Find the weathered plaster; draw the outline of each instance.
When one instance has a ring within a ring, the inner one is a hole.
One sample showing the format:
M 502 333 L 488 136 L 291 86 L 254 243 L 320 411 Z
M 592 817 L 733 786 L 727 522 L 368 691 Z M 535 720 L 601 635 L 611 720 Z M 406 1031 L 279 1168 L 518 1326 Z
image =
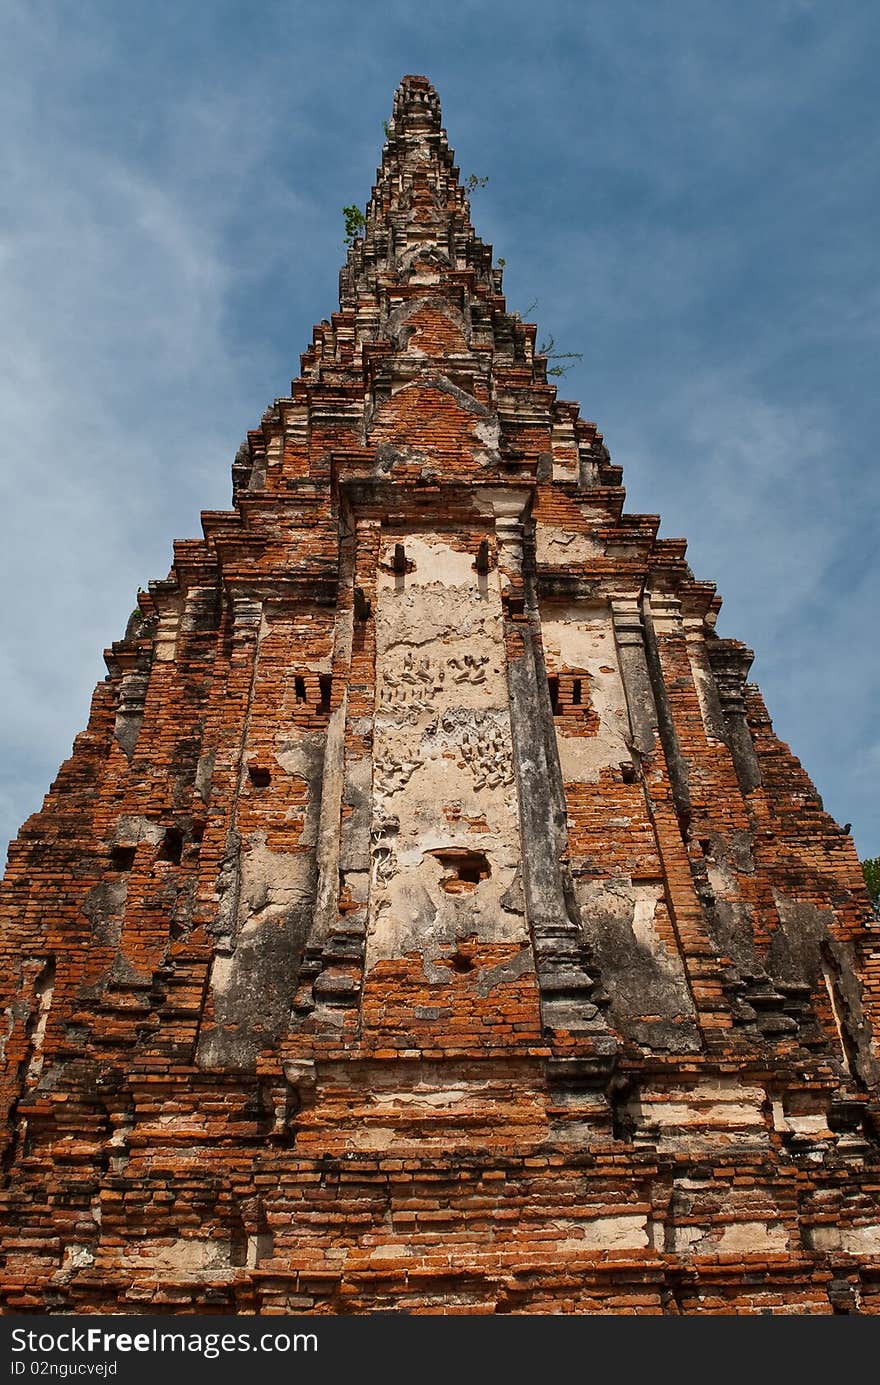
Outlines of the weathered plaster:
M 439 535 L 406 535 L 406 556 L 413 569 L 401 580 L 391 569 L 395 541 L 387 544 L 380 561 L 376 619 L 378 700 L 374 745 L 373 872 L 367 957 L 368 970 L 379 960 L 419 949 L 429 958 L 464 935 L 491 942 L 527 940 L 523 916 L 504 906 L 521 856 L 515 784 L 511 756 L 501 606 L 497 581 L 480 590 L 472 554 Z M 457 848 L 486 855 L 490 874 L 462 895 L 451 894 L 440 885 L 447 872 L 435 852 Z
M 557 743 L 564 782 L 596 782 L 602 768 L 620 765 L 631 758 L 626 700 L 617 660 L 617 654 L 610 614 L 607 610 L 588 611 L 582 606 L 558 606 L 547 604 L 542 610 L 542 637 L 549 674 L 561 669 L 585 672 L 588 677 L 588 697 L 599 719 L 599 728 L 595 735 L 574 735 L 557 726 Z

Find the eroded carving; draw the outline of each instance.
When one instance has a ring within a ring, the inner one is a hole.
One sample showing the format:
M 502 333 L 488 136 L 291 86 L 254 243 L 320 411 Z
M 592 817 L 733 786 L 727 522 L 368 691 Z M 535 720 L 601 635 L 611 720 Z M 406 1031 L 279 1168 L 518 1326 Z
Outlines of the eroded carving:
M 383 669 L 380 682 L 380 704 L 384 712 L 392 713 L 431 709 L 435 700 L 447 683 L 479 685 L 486 682 L 489 655 L 464 654 L 461 658 L 451 657 L 441 660 L 425 657 L 415 660 L 411 651 L 407 649 L 404 654 L 401 668 L 396 672 L 390 666 Z
M 452 709 L 441 719 L 439 740 L 456 748 L 473 776 L 475 790 L 505 786 L 513 783 L 513 767 L 510 749 L 509 725 L 505 716 L 503 726 L 501 716 L 479 709 Z
M 381 886 L 387 885 L 398 871 L 398 864 L 393 839 L 399 831 L 399 820 L 395 817 L 385 817 L 375 820 L 371 833 L 371 850 L 373 874 L 374 881 Z
M 408 783 L 412 776 L 419 767 L 419 761 L 396 756 L 392 753 L 386 755 L 381 762 L 377 764 L 375 772 L 375 787 L 378 794 L 384 796 L 391 796 L 403 789 Z

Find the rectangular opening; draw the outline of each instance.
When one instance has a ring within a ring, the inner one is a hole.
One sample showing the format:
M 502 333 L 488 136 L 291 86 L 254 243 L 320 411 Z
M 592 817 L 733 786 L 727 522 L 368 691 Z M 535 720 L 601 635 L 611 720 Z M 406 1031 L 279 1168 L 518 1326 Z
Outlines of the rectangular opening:
M 552 676 L 548 678 L 548 683 L 552 712 L 555 717 L 559 714 L 559 677 Z
M 332 690 L 332 675 L 328 674 L 319 674 L 319 684 L 320 700 L 317 709 L 319 713 L 327 715 L 330 713 Z
M 575 678 L 573 681 L 572 696 L 572 704 L 576 706 L 581 705 L 582 697 L 582 683 L 580 678 Z
M 466 883 L 477 884 L 489 875 L 489 869 L 485 857 L 477 853 L 473 853 L 468 857 L 456 863 L 456 871 L 458 879 Z
M 491 876 L 491 868 L 487 857 L 484 853 L 460 847 L 450 847 L 432 850 L 429 854 L 436 858 L 447 873 L 440 882 L 440 886 L 446 893 L 457 894 L 469 891 Z
M 306 699 L 305 678 L 300 675 L 296 675 L 294 680 L 295 686 L 295 699 L 297 703 L 304 703 Z
M 130 871 L 135 861 L 136 846 L 116 846 L 111 849 L 110 858 L 111 869 L 120 872 Z
M 183 834 L 178 828 L 167 828 L 158 855 L 158 859 L 170 862 L 174 864 L 180 864 L 182 855 L 184 841 Z
M 271 780 L 271 773 L 269 769 L 265 767 L 256 765 L 248 765 L 248 774 L 250 782 L 254 788 L 263 789 L 269 787 Z

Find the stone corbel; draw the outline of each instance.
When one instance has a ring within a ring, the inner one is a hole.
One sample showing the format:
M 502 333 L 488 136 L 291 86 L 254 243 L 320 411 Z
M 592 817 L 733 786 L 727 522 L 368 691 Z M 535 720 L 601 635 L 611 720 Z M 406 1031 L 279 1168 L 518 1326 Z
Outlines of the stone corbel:
M 706 647 L 717 690 L 725 727 L 725 739 L 730 750 L 739 783 L 745 797 L 761 784 L 761 770 L 746 717 L 745 684 L 753 658 L 752 652 L 739 642 L 730 640 L 711 640 Z
M 689 657 L 705 730 L 708 738 L 714 741 L 726 742 L 726 728 L 717 686 L 708 656 L 706 644 L 706 626 L 701 616 L 686 616 L 683 622 Z
M 688 767 L 680 746 L 665 682 L 660 654 L 659 637 L 683 634 L 681 605 L 677 598 L 659 593 L 646 594 L 642 598 L 642 616 L 644 632 L 647 668 L 656 708 L 658 730 L 665 757 L 675 807 L 683 834 L 687 833 L 691 812 L 691 804 Z
M 114 739 L 131 762 L 143 719 L 150 678 L 149 661 L 146 667 L 127 671 L 121 679 L 114 731 Z
M 657 635 L 682 634 L 684 630 L 681 604 L 680 600 L 670 594 L 654 592 L 645 596 L 645 604 Z
M 647 665 L 642 618 L 637 599 L 620 597 L 611 599 L 611 609 L 614 632 L 618 651 L 621 675 L 628 709 L 633 748 L 642 756 L 651 754 L 655 750 L 657 734 L 657 712 Z
M 230 595 L 233 616 L 234 638 L 241 640 L 257 637 L 260 632 L 263 604 L 261 599 L 248 592 L 232 589 Z

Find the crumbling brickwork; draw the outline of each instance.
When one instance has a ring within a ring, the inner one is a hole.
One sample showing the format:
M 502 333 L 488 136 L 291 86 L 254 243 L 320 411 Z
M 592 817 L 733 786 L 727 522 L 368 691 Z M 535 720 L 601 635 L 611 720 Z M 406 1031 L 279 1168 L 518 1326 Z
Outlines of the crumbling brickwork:
M 272 404 L 233 462 L 233 509 L 203 514 L 204 538 L 176 544 L 170 577 L 149 586 L 96 691 L 88 727 L 11 849 L 2 902 L 2 1301 L 8 1311 L 563 1313 L 880 1313 L 880 1111 L 872 1030 L 880 1003 L 879 941 L 853 847 L 769 723 L 742 645 L 714 634 L 719 597 L 687 568 L 683 541 L 657 539 L 657 516 L 625 514 L 621 478 L 597 430 L 549 384 L 533 326 L 507 311 L 490 248 L 476 238 L 431 85 L 409 76 L 398 90 L 363 236 L 353 241 L 340 280 L 340 310 L 317 327 L 290 396 Z

